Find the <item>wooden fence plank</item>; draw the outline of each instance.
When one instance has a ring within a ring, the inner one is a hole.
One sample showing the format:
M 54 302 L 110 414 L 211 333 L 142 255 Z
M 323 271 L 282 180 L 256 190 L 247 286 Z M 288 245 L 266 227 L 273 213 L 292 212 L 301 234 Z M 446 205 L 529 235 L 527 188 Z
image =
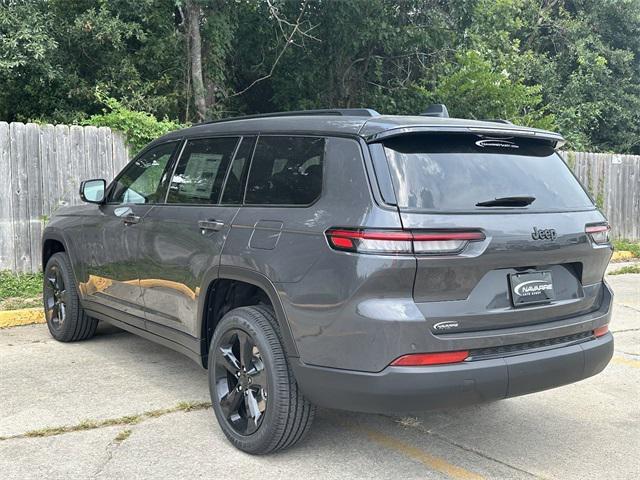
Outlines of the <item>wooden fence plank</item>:
M 73 171 L 70 159 L 69 127 L 65 125 L 55 125 L 54 139 L 57 168 L 57 185 L 58 189 L 56 201 L 56 208 L 63 206 L 68 205 L 71 197 L 71 191 L 70 180 L 72 177 Z
M 31 271 L 31 252 L 29 228 L 30 217 L 29 212 L 28 197 L 29 193 L 28 188 L 26 156 L 26 128 L 24 124 L 19 122 L 10 123 L 11 161 L 12 183 L 11 189 L 12 197 L 12 209 L 14 229 L 14 245 L 15 269 L 18 273 Z
M 43 227 L 42 190 L 41 178 L 42 174 L 40 144 L 40 127 L 33 123 L 26 124 L 26 145 L 25 156 L 27 172 L 27 196 L 29 215 L 28 221 L 29 226 L 30 260 L 31 263 L 29 271 L 36 271 L 40 269 L 41 257 L 41 240 Z
M 98 145 L 97 156 L 93 160 L 92 164 L 94 169 L 97 171 L 100 167 L 103 162 L 102 159 L 112 159 L 112 149 L 110 133 L 110 129 L 105 127 L 99 127 L 97 133 Z M 113 164 L 112 160 L 110 163 Z
M 84 156 L 83 160 L 87 169 L 86 179 L 90 179 L 103 176 L 97 172 L 100 172 L 100 163 L 108 165 L 112 160 L 107 158 L 103 159 L 99 159 L 98 148 L 98 128 L 91 126 L 84 128 L 85 141 L 84 152 Z
M 84 129 L 79 126 L 71 126 L 69 131 L 70 145 L 70 161 L 72 168 L 72 174 L 69 183 L 70 192 L 68 199 L 70 205 L 76 205 L 80 203 L 79 190 L 80 181 L 86 178 L 86 163 L 84 160 L 84 146 L 85 140 Z
M 40 149 L 42 172 L 41 178 L 42 202 L 42 211 L 46 221 L 51 214 L 55 200 L 55 182 L 51 180 L 57 178 L 57 171 L 55 167 L 55 156 L 53 140 L 54 138 L 54 126 L 49 124 L 40 126 Z
M 10 128 L 8 123 L 4 122 L 0 122 L 0 270 L 15 270 L 14 244 L 15 240 L 13 224 L 12 199 L 12 182 Z

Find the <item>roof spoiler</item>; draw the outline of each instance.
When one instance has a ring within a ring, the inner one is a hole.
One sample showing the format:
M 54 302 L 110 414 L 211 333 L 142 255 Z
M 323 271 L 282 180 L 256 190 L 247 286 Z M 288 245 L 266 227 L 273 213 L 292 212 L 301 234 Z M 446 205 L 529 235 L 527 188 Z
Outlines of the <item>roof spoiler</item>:
M 487 126 L 433 125 L 431 126 L 412 126 L 389 129 L 369 136 L 365 139 L 368 143 L 372 143 L 403 135 L 425 133 L 462 133 L 482 135 L 487 135 L 499 137 L 515 137 L 539 139 L 545 141 L 553 142 L 555 148 L 560 148 L 566 143 L 565 139 L 560 135 L 556 133 L 543 130 L 531 129 L 526 129 L 515 127 L 511 127 L 507 125 L 491 127 Z

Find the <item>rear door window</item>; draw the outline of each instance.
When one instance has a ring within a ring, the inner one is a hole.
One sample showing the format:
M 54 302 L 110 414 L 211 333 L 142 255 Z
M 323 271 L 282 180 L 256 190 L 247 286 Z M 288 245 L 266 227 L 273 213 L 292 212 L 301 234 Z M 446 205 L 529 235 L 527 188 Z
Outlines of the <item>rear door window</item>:
M 402 209 L 439 212 L 446 211 L 489 211 L 496 207 L 481 207 L 478 203 L 506 197 L 535 197 L 534 201 L 529 205 L 518 208 L 534 211 L 552 211 L 590 209 L 594 207 L 592 201 L 566 165 L 550 144 L 538 140 L 511 138 L 491 139 L 474 135 L 452 134 L 433 135 L 408 135 L 387 140 L 384 145 L 398 204 Z
M 261 136 L 258 140 L 250 170 L 245 201 L 246 204 L 274 205 L 307 205 L 312 203 L 321 195 L 323 170 L 325 139 L 317 137 L 281 136 Z
M 243 137 L 240 145 L 234 158 L 226 179 L 221 203 L 229 205 L 232 204 L 241 204 L 244 196 L 244 190 L 248 168 L 255 144 L 256 137 Z
M 186 145 L 181 155 L 170 183 L 167 203 L 202 204 L 217 204 L 218 202 L 227 169 L 239 139 L 231 136 L 231 138 L 214 138 L 189 140 Z

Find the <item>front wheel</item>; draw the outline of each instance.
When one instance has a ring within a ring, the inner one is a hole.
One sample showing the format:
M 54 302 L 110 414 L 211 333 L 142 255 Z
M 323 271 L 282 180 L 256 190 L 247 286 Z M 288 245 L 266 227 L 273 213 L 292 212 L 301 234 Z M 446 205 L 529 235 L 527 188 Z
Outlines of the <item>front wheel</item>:
M 98 320 L 87 316 L 80 304 L 70 260 L 66 253 L 58 252 L 51 256 L 45 267 L 43 279 L 43 299 L 45 316 L 48 328 L 52 336 L 58 341 L 67 342 L 83 340 L 90 338 L 95 334 Z
M 233 309 L 224 316 L 217 327 L 210 345 L 208 361 L 208 370 L 210 390 L 214 412 L 223 431 L 231 443 L 242 451 L 253 454 L 264 454 L 287 448 L 301 440 L 309 430 L 315 413 L 315 407 L 303 397 L 291 372 L 281 344 L 278 327 L 273 311 L 264 305 Z

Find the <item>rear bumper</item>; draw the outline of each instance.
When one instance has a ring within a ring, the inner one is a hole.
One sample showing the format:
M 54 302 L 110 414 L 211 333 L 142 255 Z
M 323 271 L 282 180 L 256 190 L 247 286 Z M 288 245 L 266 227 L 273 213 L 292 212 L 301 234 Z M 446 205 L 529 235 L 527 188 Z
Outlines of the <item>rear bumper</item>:
M 609 333 L 599 338 L 594 338 L 577 344 L 500 358 L 462 362 L 457 364 L 422 367 L 388 367 L 377 373 L 364 372 L 309 366 L 291 358 L 295 375 L 301 389 L 310 401 L 324 407 L 375 413 L 416 411 L 466 405 L 517 396 L 569 384 L 596 374 L 604 369 L 612 357 L 614 343 L 613 336 Z

